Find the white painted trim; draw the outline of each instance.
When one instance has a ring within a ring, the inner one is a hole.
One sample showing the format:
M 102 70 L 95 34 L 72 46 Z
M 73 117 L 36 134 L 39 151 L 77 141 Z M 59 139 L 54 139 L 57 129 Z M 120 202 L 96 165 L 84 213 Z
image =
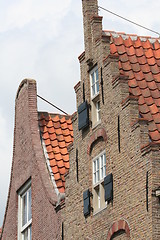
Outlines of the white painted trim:
M 97 91 L 97 87 L 96 85 L 97 81 L 99 86 L 99 71 L 98 74 L 98 82 L 96 78 L 95 79 L 95 84 L 94 82 L 95 88 L 95 94 L 93 94 L 92 89 L 92 85 L 93 87 L 92 82 L 92 74 L 94 73 L 95 76 L 95 72 L 99 69 L 98 68 L 97 64 L 89 73 L 90 77 L 90 84 L 91 98 L 93 102 L 93 98 L 94 99 L 99 95 L 99 91 Z
M 23 227 L 21 226 L 22 220 L 22 198 L 25 193 L 29 191 L 30 188 L 31 190 L 31 178 L 18 192 L 18 232 L 17 237 L 18 235 L 18 240 L 22 240 L 23 239 L 22 234 L 22 232 L 30 226 L 31 226 L 32 222 L 32 217 Z M 28 193 L 27 196 L 28 198 Z
M 44 140 L 42 138 L 42 145 L 45 157 L 48 170 L 50 175 L 51 181 L 54 187 L 54 189 L 58 197 L 59 197 L 60 193 L 57 187 L 54 176 L 53 172 L 50 166 L 49 158 L 46 147 Z

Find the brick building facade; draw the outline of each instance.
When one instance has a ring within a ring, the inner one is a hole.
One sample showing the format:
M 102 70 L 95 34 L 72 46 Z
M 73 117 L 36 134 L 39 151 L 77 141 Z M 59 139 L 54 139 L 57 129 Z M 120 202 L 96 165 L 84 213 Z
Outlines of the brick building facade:
M 65 219 L 64 226 L 65 239 L 156 239 L 160 239 L 160 202 L 156 194 L 160 186 L 160 160 L 159 156 L 160 130 L 159 126 L 160 120 L 159 110 L 160 108 L 159 102 L 160 78 L 159 71 L 160 45 L 158 39 L 143 38 L 115 33 L 102 30 L 102 17 L 98 16 L 98 7 L 97 0 L 82 0 L 83 10 L 84 32 L 85 51 L 79 57 L 81 73 L 81 81 L 75 86 L 75 90 L 77 99 L 77 113 L 73 118 L 74 141 L 70 149 L 70 169 L 69 174 L 66 179 Z M 110 175 L 113 179 L 113 198 L 108 201 L 104 201 L 105 196 L 104 192 L 107 191 L 106 182 Z M 90 210 L 85 218 L 85 201 L 84 193 L 89 189 Z M 101 172 L 104 163 L 101 163 L 104 152 L 106 157 L 106 178 Z M 82 114 L 86 121 L 82 121 Z M 89 113 L 89 118 L 87 115 L 87 110 Z M 86 110 L 84 106 L 86 101 Z
M 102 17 L 98 16 L 98 5 L 97 0 L 82 0 L 85 50 L 79 57 L 81 74 L 81 80 L 75 87 L 77 106 L 77 112 L 72 115 L 72 125 L 70 116 L 55 115 L 37 112 L 37 101 L 36 84 L 34 80 L 23 80 L 17 92 L 16 101 L 14 140 L 13 160 L 9 193 L 2 231 L 1 239 L 6 240 L 22 239 L 26 236 L 30 239 L 97 239 L 115 240 L 126 239 L 152 239 L 156 240 L 160 239 L 160 203 L 159 199 L 160 177 L 160 47 L 158 39 L 134 36 L 112 32 L 102 30 Z

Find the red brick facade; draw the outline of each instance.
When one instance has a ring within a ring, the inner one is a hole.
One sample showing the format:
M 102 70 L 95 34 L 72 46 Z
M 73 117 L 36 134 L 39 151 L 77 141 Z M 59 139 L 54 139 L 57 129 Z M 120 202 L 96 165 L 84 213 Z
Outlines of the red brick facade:
M 59 212 L 57 215 L 55 209 L 57 198 L 50 180 L 41 144 L 38 123 L 37 105 L 36 82 L 33 80 L 29 80 L 25 79 L 21 84 L 18 90 L 16 99 L 15 116 L 14 142 L 13 159 L 9 192 L 8 199 L 2 232 L 2 236 L 3 240 L 17 240 L 18 226 L 18 197 L 17 192 L 22 185 L 31 177 L 32 199 L 32 239 L 60 239 L 61 235 L 61 218 Z

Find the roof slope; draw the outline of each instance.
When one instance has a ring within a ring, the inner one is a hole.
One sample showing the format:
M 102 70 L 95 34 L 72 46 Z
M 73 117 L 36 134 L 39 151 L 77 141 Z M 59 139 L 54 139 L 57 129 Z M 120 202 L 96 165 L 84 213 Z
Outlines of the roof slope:
M 68 145 L 72 143 L 73 141 L 73 131 L 71 119 L 67 116 L 58 115 L 54 115 L 46 113 L 39 113 L 39 124 L 42 141 L 44 141 L 49 161 L 54 177 L 57 187 L 60 193 L 64 193 L 65 189 L 65 174 L 68 172 L 69 168 L 69 154 L 67 149 Z
M 160 143 L 160 46 L 159 39 L 147 37 L 140 37 L 133 35 L 120 34 L 112 32 L 103 32 L 107 35 L 111 35 L 110 52 L 111 54 L 119 56 L 119 66 L 120 74 L 128 76 L 128 80 L 129 90 L 130 94 L 138 97 L 139 110 L 140 114 L 143 118 L 147 119 L 149 123 L 149 134 L 152 141 L 156 143 Z

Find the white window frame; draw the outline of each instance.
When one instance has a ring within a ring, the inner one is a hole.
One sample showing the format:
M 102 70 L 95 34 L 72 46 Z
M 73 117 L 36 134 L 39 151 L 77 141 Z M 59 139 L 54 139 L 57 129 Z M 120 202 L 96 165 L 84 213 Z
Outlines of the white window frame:
M 101 112 L 100 105 L 99 88 L 99 78 L 98 67 L 97 65 L 89 72 L 90 78 L 90 84 L 91 100 L 91 107 L 92 123 L 92 128 L 93 128 L 98 125 L 101 121 Z M 94 82 L 93 80 L 94 77 Z
M 97 118 L 97 122 L 99 122 L 101 118 L 101 110 L 100 105 L 100 101 L 99 99 L 96 103 L 96 108 Z
M 28 232 L 28 240 L 31 240 L 32 229 L 32 206 L 30 210 L 31 212 L 31 219 L 28 219 L 29 211 L 29 192 L 31 192 L 31 205 L 32 203 L 32 199 L 31 184 L 31 180 L 29 180 L 18 192 L 18 240 L 24 240 L 24 231 L 27 230 Z M 25 195 L 27 198 L 27 203 L 26 207 L 27 211 L 27 221 L 24 225 L 22 224 L 23 214 L 23 199 Z
M 92 101 L 99 93 L 99 77 L 98 70 L 98 66 L 94 67 L 90 72 L 90 81 L 91 91 L 91 95 Z M 93 91 L 93 86 L 95 90 L 95 92 L 93 92 Z M 94 83 L 93 80 L 93 76 L 94 78 Z
M 104 191 L 104 179 L 106 175 L 106 151 L 103 151 L 94 158 L 93 157 L 92 164 L 92 168 L 93 186 L 93 203 L 94 213 L 96 213 L 100 211 L 106 207 L 107 206 L 107 202 L 105 202 Z

